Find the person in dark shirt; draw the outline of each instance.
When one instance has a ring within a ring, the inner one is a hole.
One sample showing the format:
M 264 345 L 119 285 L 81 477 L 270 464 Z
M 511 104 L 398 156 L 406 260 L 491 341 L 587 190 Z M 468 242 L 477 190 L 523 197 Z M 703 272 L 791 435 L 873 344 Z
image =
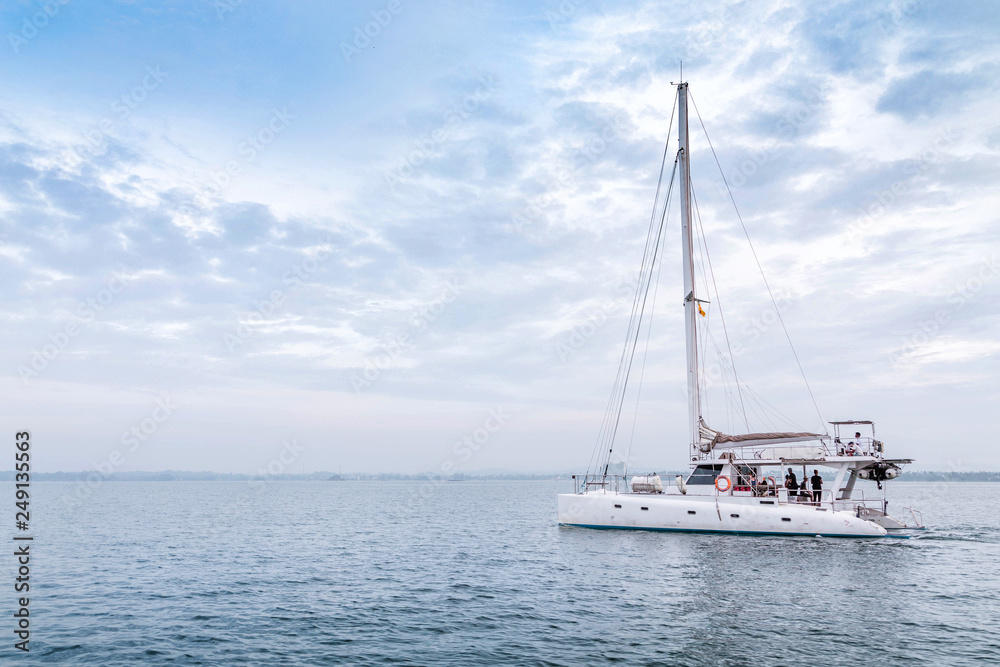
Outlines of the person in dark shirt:
M 813 501 L 817 503 L 820 502 L 822 495 L 822 488 L 823 480 L 818 471 L 814 469 L 814 474 L 810 479 L 812 489 Z
M 789 500 L 794 500 L 797 494 L 799 488 L 796 477 L 790 467 L 785 477 L 784 487 L 788 490 L 788 496 Z

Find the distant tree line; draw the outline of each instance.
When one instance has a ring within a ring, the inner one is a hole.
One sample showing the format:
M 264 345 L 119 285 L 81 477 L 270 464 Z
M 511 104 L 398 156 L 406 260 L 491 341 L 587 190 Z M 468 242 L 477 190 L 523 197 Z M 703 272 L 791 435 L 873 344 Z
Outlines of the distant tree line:
M 945 472 L 923 471 L 912 472 L 908 471 L 904 471 L 899 479 L 907 481 L 960 482 L 996 482 L 1000 481 L 1000 472 L 988 472 L 984 471 L 976 472 Z

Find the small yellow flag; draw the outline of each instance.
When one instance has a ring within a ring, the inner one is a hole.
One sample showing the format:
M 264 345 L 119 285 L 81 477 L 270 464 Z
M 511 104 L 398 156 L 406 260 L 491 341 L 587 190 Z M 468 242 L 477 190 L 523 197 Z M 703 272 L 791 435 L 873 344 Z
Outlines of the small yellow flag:
M 699 313 L 700 313 L 702 317 L 705 317 L 706 315 L 705 311 L 704 311 L 699 303 L 698 305 L 697 303 Z

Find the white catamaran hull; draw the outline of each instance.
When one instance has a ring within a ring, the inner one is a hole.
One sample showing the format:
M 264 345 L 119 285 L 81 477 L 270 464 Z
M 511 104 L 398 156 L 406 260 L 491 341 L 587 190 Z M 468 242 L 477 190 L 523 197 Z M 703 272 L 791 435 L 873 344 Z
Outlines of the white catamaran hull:
M 841 537 L 881 537 L 887 534 L 886 529 L 873 522 L 857 517 L 854 513 L 802 504 L 779 503 L 771 499 L 725 496 L 691 496 L 660 494 L 626 494 L 597 491 L 584 494 L 559 494 L 558 499 L 558 520 L 561 525 L 595 528 L 798 535 Z

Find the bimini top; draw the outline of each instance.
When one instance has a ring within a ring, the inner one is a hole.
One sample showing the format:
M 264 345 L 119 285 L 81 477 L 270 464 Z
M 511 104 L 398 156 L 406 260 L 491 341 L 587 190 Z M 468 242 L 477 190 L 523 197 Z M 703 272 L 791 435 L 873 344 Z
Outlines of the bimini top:
M 851 424 L 868 425 L 872 425 L 874 422 L 867 420 L 851 420 L 847 421 L 832 421 L 828 423 L 835 425 L 846 425 Z

